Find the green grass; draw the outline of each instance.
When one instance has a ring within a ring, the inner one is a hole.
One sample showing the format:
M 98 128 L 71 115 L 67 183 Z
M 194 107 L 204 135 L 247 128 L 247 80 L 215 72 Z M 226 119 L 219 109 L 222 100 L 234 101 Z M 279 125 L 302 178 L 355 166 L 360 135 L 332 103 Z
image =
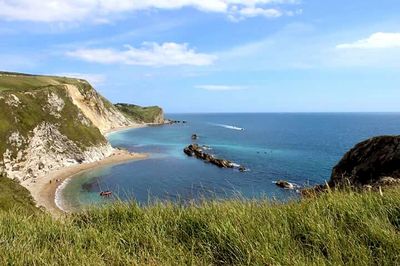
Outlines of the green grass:
M 157 117 L 161 116 L 163 112 L 161 108 L 157 106 L 143 107 L 136 105 L 119 103 L 114 105 L 123 113 L 127 116 L 135 121 L 137 121 L 147 123 L 154 123 Z
M 80 121 L 78 107 L 74 105 L 67 93 L 63 85 L 64 83 L 74 84 L 89 91 L 88 84 L 80 82 L 76 79 L 72 79 L 59 77 L 33 76 L 17 75 L 17 77 L 8 77 L 0 76 L 0 86 L 14 86 L 13 89 L 0 90 L 0 162 L 5 151 L 8 147 L 7 141 L 11 133 L 18 131 L 22 136 L 26 138 L 31 135 L 34 128 L 43 122 L 47 122 L 58 126 L 61 133 L 76 143 L 79 147 L 84 148 L 107 142 L 99 130 L 99 129 L 92 125 L 83 125 Z M 48 102 L 48 95 L 53 92 L 64 101 L 65 105 L 59 117 L 51 116 L 45 106 Z M 18 107 L 7 105 L 6 100 L 10 95 L 15 95 L 21 102 Z M 24 143 L 21 147 L 13 151 L 15 157 L 19 149 L 23 150 L 28 143 Z M 26 87 L 27 82 L 31 87 Z M 60 83 L 60 85 L 53 85 L 56 83 Z M 33 89 L 35 85 L 39 86 Z
M 11 211 L 18 210 L 18 212 L 24 212 L 29 214 L 37 212 L 34 202 L 31 196 L 29 191 L 20 185 L 15 181 L 0 175 L 0 211 Z
M 35 208 L 28 191 L 12 180 L 0 176 L 0 265 L 212 265 L 400 265 L 400 189 L 386 190 L 383 195 L 373 192 L 358 193 L 348 192 L 335 192 L 311 199 L 304 199 L 285 204 L 275 203 L 266 200 L 248 201 L 241 199 L 225 201 L 210 201 L 195 205 L 158 204 L 147 207 L 140 207 L 135 204 L 118 203 L 99 209 L 94 209 L 80 213 L 66 215 L 60 219 L 55 219 L 50 215 Z M 97 128 L 83 126 L 78 119 L 78 109 L 68 98 L 61 84 L 74 83 L 90 98 L 91 86 L 74 79 L 16 74 L 17 77 L 0 76 L 0 96 L 16 95 L 21 100 L 21 108 L 15 108 L 5 104 L 5 99 L 0 99 L 0 161 L 9 133 L 17 130 L 26 137 L 34 127 L 44 121 L 60 125 L 60 131 L 71 139 L 83 146 L 105 141 Z M 136 120 L 145 122 L 150 121 L 162 111 L 157 107 L 144 108 L 130 105 L 118 105 L 129 115 Z M 42 108 L 50 92 L 54 92 L 65 101 L 65 105 L 60 118 L 52 117 Z
M 44 121 L 60 126 L 60 132 L 76 143 L 81 147 L 87 147 L 101 143 L 105 143 L 106 141 L 97 128 L 93 126 L 86 126 L 81 123 L 78 116 L 79 110 L 72 102 L 68 96 L 64 88 L 59 86 L 50 86 L 35 90 L 34 95 L 24 93 L 27 91 L 12 92 L 17 96 L 21 102 L 21 106 L 16 108 L 5 103 L 5 99 L 0 100 L 0 160 L 2 159 L 2 155 L 7 147 L 7 141 L 10 134 L 17 131 L 25 138 L 29 136 L 34 128 Z M 47 103 L 48 94 L 54 92 L 64 100 L 65 105 L 59 118 L 50 115 L 44 107 L 44 103 Z M 9 93 L 5 92 L 1 95 L 6 95 Z M 23 145 L 19 150 L 24 149 Z M 15 119 L 18 119 L 17 123 Z
M 180 206 L 169 204 L 159 204 L 148 207 L 119 203 L 103 208 L 66 216 L 62 219 L 54 220 L 48 214 L 23 215 L 16 211 L 0 212 L 0 264 L 33 265 L 189 265 L 400 265 L 400 195 L 399 190 L 384 191 L 383 197 L 374 192 L 363 193 L 339 192 L 327 194 L 315 199 L 304 199 L 299 202 L 290 202 L 286 204 L 273 203 L 266 201 L 254 201 L 234 200 L 222 202 L 212 201 L 196 205 Z
M 52 85 L 73 84 L 79 84 L 78 80 L 72 78 L 51 76 L 33 75 L 17 73 L 7 72 L 0 72 L 0 91 L 14 91 L 30 89 L 30 90 Z

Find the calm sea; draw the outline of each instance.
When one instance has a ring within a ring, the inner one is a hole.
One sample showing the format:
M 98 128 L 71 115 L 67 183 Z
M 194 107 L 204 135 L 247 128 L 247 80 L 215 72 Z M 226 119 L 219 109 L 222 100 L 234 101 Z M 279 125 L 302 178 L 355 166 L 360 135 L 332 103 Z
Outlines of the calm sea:
M 189 201 L 207 198 L 216 198 L 221 199 L 238 196 L 247 198 L 270 197 L 284 200 L 291 197 L 296 197 L 296 193 L 278 189 L 272 181 L 283 179 L 302 185 L 311 185 L 323 182 L 328 179 L 332 168 L 346 151 L 362 140 L 378 135 L 400 135 L 400 113 L 323 113 L 315 114 L 303 113 L 259 114 L 169 114 L 168 118 L 187 121 L 187 123 L 134 129 L 111 134 L 107 137 L 114 147 L 122 147 L 135 152 L 145 152 L 151 154 L 149 159 L 96 169 L 85 173 L 69 181 L 59 196 L 65 207 L 74 209 L 93 204 L 102 204 L 109 201 L 100 198 L 98 194 L 100 190 L 112 190 L 121 200 L 136 200 L 142 204 L 146 204 L 155 200 Z M 191 136 L 194 132 L 199 136 L 198 143 L 212 148 L 209 152 L 247 167 L 250 171 L 244 173 L 230 169 L 222 169 L 194 158 L 187 157 L 183 152 L 183 148 L 192 142 Z M 236 127 L 245 128 L 238 131 Z

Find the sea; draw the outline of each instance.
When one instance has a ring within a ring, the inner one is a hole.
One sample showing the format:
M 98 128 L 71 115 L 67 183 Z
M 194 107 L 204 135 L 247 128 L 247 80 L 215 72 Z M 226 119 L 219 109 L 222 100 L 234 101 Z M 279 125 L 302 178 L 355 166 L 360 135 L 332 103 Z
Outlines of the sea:
M 329 179 L 333 167 L 349 149 L 359 142 L 378 135 L 400 135 L 400 113 L 230 113 L 222 114 L 167 114 L 167 118 L 187 122 L 126 130 L 109 134 L 107 138 L 113 146 L 123 148 L 133 152 L 149 153 L 149 159 L 128 162 L 87 171 L 67 180 L 57 192 L 57 201 L 60 207 L 67 210 L 78 210 L 95 205 L 100 206 L 117 200 L 134 201 L 141 205 L 146 205 L 167 201 L 181 204 L 210 200 L 223 200 L 232 198 L 255 199 L 267 199 L 285 201 L 299 197 L 297 190 L 285 190 L 276 186 L 275 181 L 285 180 L 304 187 L 322 183 Z M 184 154 L 183 149 L 192 142 L 207 147 L 208 153 L 246 167 L 247 171 L 241 172 L 237 169 L 223 169 Z M 113 198 L 103 198 L 99 196 L 99 191 L 109 190 L 113 192 Z M 192 134 L 198 134 L 198 140 L 192 140 Z

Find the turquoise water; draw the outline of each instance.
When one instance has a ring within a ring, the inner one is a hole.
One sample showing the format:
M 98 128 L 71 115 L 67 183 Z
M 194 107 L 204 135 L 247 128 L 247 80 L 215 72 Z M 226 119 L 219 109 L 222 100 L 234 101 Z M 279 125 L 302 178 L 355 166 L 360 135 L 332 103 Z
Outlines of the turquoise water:
M 284 200 L 290 197 L 296 197 L 296 192 L 281 190 L 274 185 L 273 180 L 284 179 L 302 185 L 310 185 L 320 183 L 329 178 L 331 169 L 347 150 L 360 141 L 373 136 L 389 134 L 400 134 L 400 114 L 371 114 L 184 114 L 168 115 L 169 118 L 188 121 L 188 123 L 134 129 L 111 134 L 108 138 L 114 147 L 122 147 L 134 152 L 146 152 L 151 154 L 150 159 L 122 164 L 89 171 L 70 181 L 60 195 L 68 208 L 79 208 L 91 204 L 101 204 L 112 201 L 112 199 L 101 199 L 98 194 L 101 190 L 112 190 L 117 197 L 123 200 L 135 200 L 144 205 L 154 200 L 190 201 L 205 198 L 225 198 L 241 196 L 246 198 L 273 197 Z M 219 168 L 196 159 L 187 157 L 182 151 L 184 147 L 192 142 L 191 136 L 194 132 L 199 135 L 198 143 L 211 146 L 210 153 L 245 166 L 251 170 L 243 173 L 236 170 Z M 244 131 L 236 130 L 231 126 L 244 128 Z

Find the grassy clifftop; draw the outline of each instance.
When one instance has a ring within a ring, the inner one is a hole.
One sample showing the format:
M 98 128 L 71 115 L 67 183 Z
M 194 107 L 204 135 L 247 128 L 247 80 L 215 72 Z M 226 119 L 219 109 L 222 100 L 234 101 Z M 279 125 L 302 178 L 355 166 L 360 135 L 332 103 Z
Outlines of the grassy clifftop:
M 164 119 L 162 109 L 158 107 L 140 107 L 135 105 L 123 104 L 114 105 L 102 96 L 85 80 L 65 77 L 43 76 L 4 72 L 0 72 L 0 173 L 6 173 L 8 177 L 24 180 L 42 176 L 50 171 L 70 164 L 101 160 L 112 153 L 112 149 L 103 134 L 116 128 L 130 126 L 140 123 L 163 123 Z
M 32 133 L 33 129 L 43 122 L 53 124 L 58 126 L 61 133 L 69 139 L 73 141 L 83 148 L 107 142 L 97 127 L 94 127 L 88 120 L 86 124 L 82 123 L 82 114 L 78 108 L 73 104 L 66 91 L 62 85 L 48 85 L 32 89 L 29 87 L 25 87 L 25 77 L 22 83 L 13 89 L 7 88 L 0 92 L 0 160 L 2 160 L 4 153 L 9 146 L 9 139 L 12 133 L 16 132 L 20 135 L 21 139 L 27 139 Z M 62 109 L 57 113 L 52 114 L 51 97 L 62 102 Z M 15 151 L 24 149 L 27 143 L 22 141 Z M 3 83 L 3 78 L 0 78 L 0 84 L 4 89 L 6 83 L 11 84 L 7 81 Z M 45 82 L 41 79 L 40 82 Z
M 161 108 L 157 106 L 143 107 L 137 105 L 129 104 L 119 103 L 115 105 L 115 106 L 122 112 L 127 116 L 136 121 L 140 121 L 144 123 L 163 123 L 164 121 L 164 116 L 162 108 Z
M 124 119 L 129 120 L 116 110 L 114 106 L 95 91 L 88 82 L 83 80 L 63 77 L 39 76 L 14 73 L 0 72 L 0 172 L 6 173 L 9 177 L 23 180 L 40 175 L 63 166 L 72 162 L 80 162 L 94 158 L 100 158 L 108 153 L 111 148 L 99 128 L 92 120 L 101 121 L 103 126 L 107 126 L 113 122 L 114 117 L 119 115 L 117 124 Z M 90 118 L 87 114 L 93 114 Z
M 98 129 L 89 124 L 85 125 L 79 121 L 80 111 L 72 102 L 69 98 L 64 88 L 59 85 L 53 85 L 39 88 L 32 92 L 28 90 L 20 90 L 13 92 L 7 91 L 0 93 L 0 160 L 5 148 L 1 145 L 6 145 L 9 134 L 17 131 L 23 136 L 27 137 L 30 131 L 39 124 L 44 121 L 56 124 L 60 126 L 60 131 L 70 139 L 75 141 L 84 147 L 106 141 Z M 46 103 L 49 101 L 49 97 L 52 93 L 61 99 L 64 103 L 63 109 L 59 115 L 52 115 L 46 107 Z M 15 105 L 5 103 L 8 99 L 12 99 L 14 96 L 18 99 Z
M 223 202 L 208 202 L 198 205 L 181 206 L 161 204 L 144 208 L 136 205 L 118 204 L 80 214 L 67 215 L 62 221 L 53 219 L 44 212 L 29 216 L 15 211 L 0 211 L 0 264 L 12 263 L 18 265 L 190 265 L 400 265 L 400 194 L 398 190 L 384 191 L 383 197 L 374 192 L 363 193 L 337 192 L 323 195 L 319 198 L 303 200 L 286 204 L 271 203 L 267 201 L 251 201 L 235 200 Z
M 68 84 L 80 84 L 80 81 L 83 82 L 83 80 L 76 79 L 72 78 L 51 76 L 33 75 L 19 73 L 5 72 L 0 72 L 0 91 L 7 91 L 30 90 L 36 89 L 47 86 L 59 85 Z

